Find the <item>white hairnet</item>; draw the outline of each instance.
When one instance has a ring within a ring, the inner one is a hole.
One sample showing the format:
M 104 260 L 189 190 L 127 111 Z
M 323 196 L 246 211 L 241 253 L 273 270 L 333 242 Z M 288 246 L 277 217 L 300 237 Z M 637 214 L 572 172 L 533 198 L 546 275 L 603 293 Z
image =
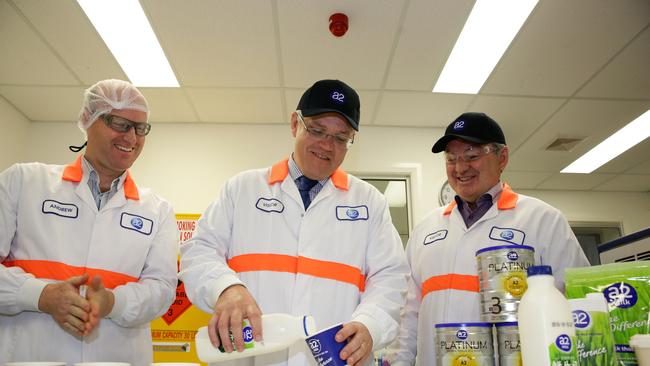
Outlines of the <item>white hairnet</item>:
M 142 111 L 148 114 L 149 111 L 147 101 L 140 91 L 130 83 L 125 81 L 114 79 L 110 79 L 100 81 L 85 90 L 83 104 L 79 116 L 78 125 L 82 132 L 86 135 L 86 131 L 101 115 L 110 113 L 114 109 L 126 109 Z

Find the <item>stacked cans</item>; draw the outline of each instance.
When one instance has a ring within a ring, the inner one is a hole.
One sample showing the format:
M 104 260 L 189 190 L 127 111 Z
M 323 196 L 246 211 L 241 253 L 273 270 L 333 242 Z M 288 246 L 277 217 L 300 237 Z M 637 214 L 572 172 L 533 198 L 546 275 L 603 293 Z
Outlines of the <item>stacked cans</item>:
M 490 366 L 494 365 L 494 348 L 492 338 L 492 324 L 488 323 L 444 323 L 435 325 L 436 331 L 435 335 L 436 355 L 436 362 L 437 366 Z
M 496 349 L 498 353 L 499 366 L 521 366 L 521 360 L 517 316 L 518 307 L 520 300 L 527 288 L 527 270 L 529 266 L 534 265 L 534 247 L 519 245 L 505 245 L 484 248 L 476 252 L 476 256 L 479 276 L 479 283 L 481 303 L 481 321 L 495 325 Z

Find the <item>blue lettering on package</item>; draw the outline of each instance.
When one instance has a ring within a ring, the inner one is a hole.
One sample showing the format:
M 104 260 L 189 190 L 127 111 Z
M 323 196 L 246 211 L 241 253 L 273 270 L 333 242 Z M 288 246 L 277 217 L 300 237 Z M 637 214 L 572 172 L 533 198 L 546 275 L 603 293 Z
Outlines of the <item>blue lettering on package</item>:
M 338 220 L 343 221 L 349 221 L 368 220 L 369 216 L 369 212 L 367 206 L 363 205 L 359 206 L 336 206 L 336 216 Z
M 273 212 L 280 213 L 284 211 L 284 206 L 282 202 L 277 199 L 273 198 L 268 199 L 266 198 L 259 198 L 256 203 L 255 207 L 260 210 L 266 212 Z
M 42 206 L 42 212 L 45 214 L 52 214 L 63 217 L 70 218 L 78 218 L 78 208 L 75 204 L 67 203 L 63 203 L 53 200 L 44 200 Z
M 584 329 L 590 326 L 591 320 L 588 312 L 586 312 L 582 310 L 574 310 L 572 313 L 575 328 Z
M 456 334 L 457 338 L 463 340 L 467 339 L 468 335 L 468 334 L 467 330 L 463 329 L 459 329 Z
M 513 251 L 511 251 L 507 253 L 507 258 L 512 261 L 516 261 L 518 258 L 519 257 L 517 252 Z
M 120 222 L 120 226 L 126 229 L 135 231 L 147 235 L 151 235 L 153 228 L 153 221 L 147 218 L 138 215 L 122 212 Z
M 629 308 L 633 306 L 637 303 L 638 299 L 637 292 L 633 286 L 624 282 L 618 282 L 620 283 L 615 283 L 607 287 L 602 291 L 610 306 L 618 308 Z
M 519 245 L 524 245 L 525 239 L 525 233 L 520 230 L 512 228 L 500 228 L 495 226 L 490 230 L 489 238 L 494 240 L 507 242 L 512 244 Z
M 308 342 L 308 344 L 312 353 L 312 354 L 316 355 L 320 353 L 322 349 L 322 347 L 320 341 L 317 339 L 310 339 Z
M 564 334 L 560 334 L 556 339 L 556 340 L 555 344 L 558 349 L 564 352 L 570 352 L 572 348 L 572 343 L 571 339 L 568 335 Z
M 423 243 L 424 245 L 428 245 L 441 240 L 445 239 L 448 233 L 448 230 L 439 230 L 434 232 L 427 235 L 424 239 Z
M 243 339 L 245 343 L 249 343 L 252 342 L 254 337 L 253 336 L 252 328 L 249 324 L 242 329 Z

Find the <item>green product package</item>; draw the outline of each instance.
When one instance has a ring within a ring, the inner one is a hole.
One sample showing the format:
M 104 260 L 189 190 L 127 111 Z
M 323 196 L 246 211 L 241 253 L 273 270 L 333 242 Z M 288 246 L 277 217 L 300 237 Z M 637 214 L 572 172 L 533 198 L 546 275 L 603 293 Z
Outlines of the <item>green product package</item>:
M 611 327 L 614 339 L 617 359 L 620 366 L 636 366 L 637 363 L 633 349 L 629 346 L 629 340 L 633 335 L 650 333 L 650 261 L 638 261 L 602 265 L 598 266 L 566 269 L 565 279 L 566 295 L 568 299 L 584 298 L 588 293 L 599 292 L 603 293 L 608 303 Z
M 576 330 L 579 357 L 581 365 L 585 366 L 590 365 L 597 366 L 616 365 L 617 360 L 616 355 L 608 352 L 611 349 L 615 348 L 612 337 L 604 334 L 595 334 L 591 331 Z M 607 313 L 594 312 L 590 314 L 593 328 L 605 329 L 610 330 L 609 318 Z

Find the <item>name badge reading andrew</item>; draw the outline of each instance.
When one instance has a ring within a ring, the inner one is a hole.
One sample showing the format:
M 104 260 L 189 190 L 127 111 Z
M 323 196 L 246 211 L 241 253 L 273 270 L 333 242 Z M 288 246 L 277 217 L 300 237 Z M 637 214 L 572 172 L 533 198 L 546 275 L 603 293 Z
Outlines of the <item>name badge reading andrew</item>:
M 44 200 L 42 206 L 42 212 L 45 214 L 52 214 L 63 217 L 72 218 L 78 218 L 78 208 L 76 205 L 63 203 L 53 200 Z
M 136 215 L 123 212 L 121 216 L 120 225 L 123 228 L 139 232 L 146 235 L 150 235 L 152 231 L 153 221 L 144 217 Z
M 359 206 L 336 206 L 336 215 L 337 219 L 343 221 L 347 221 L 368 220 L 369 215 L 367 206 L 363 205 Z
M 284 206 L 282 202 L 276 199 L 259 198 L 256 203 L 256 208 L 265 212 L 275 212 L 280 213 L 284 211 Z

